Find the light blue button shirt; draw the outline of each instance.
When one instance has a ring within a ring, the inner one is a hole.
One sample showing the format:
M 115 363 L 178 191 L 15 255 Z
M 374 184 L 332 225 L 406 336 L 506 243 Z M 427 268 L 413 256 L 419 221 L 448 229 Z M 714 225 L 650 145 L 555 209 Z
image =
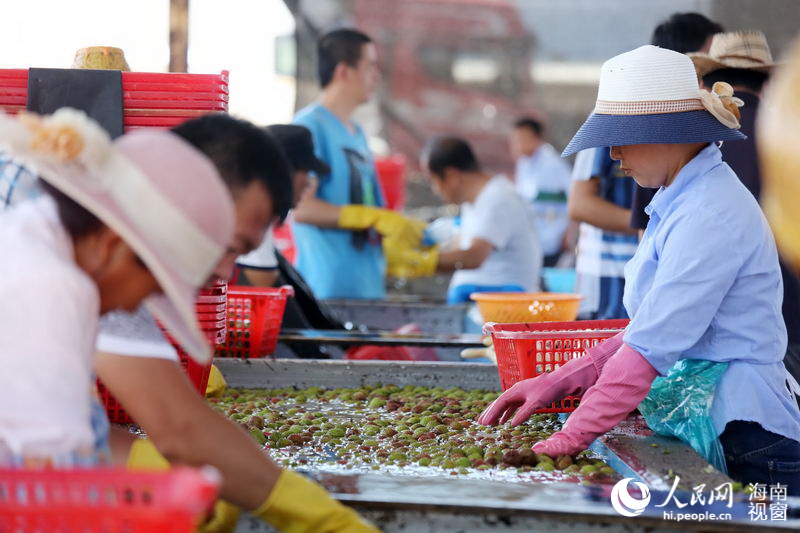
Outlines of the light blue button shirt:
M 646 210 L 651 218 L 638 250 L 625 269 L 624 305 L 632 318 L 624 339 L 627 344 L 640 353 L 663 375 L 680 359 L 700 359 L 730 363 L 718 386 L 711 414 L 719 434 L 730 420 L 755 421 L 768 430 L 800 441 L 800 412 L 785 383 L 786 375 L 783 359 L 787 343 L 787 334 L 781 312 L 782 281 L 774 238 L 758 204 L 727 164 L 723 162 L 720 150 L 712 143 L 680 170 L 671 186 L 659 190 Z

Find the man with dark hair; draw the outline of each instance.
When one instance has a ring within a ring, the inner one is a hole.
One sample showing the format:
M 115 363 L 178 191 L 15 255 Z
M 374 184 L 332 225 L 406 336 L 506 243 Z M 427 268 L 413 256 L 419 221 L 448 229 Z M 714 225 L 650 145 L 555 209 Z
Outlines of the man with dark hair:
M 206 464 L 214 466 L 222 474 L 221 498 L 234 505 L 219 503 L 216 510 L 221 521 L 226 516 L 234 523 L 240 507 L 270 523 L 280 527 L 293 526 L 331 532 L 339 525 L 350 524 L 357 531 L 375 531 L 362 523 L 354 513 L 334 501 L 319 487 L 275 464 L 242 428 L 211 408 L 197 392 L 181 367 L 174 349 L 169 345 L 149 315 L 140 312 L 135 314 L 110 314 L 101 325 L 96 366 L 97 374 L 105 386 L 146 432 L 149 440 L 130 441 L 132 435 L 122 428 L 112 432 L 112 451 L 117 462 L 126 462 L 130 468 L 162 468 L 168 463 L 194 465 Z M 234 237 L 216 270 L 218 277 L 229 278 L 237 257 L 256 248 L 270 225 L 285 217 L 293 203 L 291 167 L 283 151 L 272 135 L 250 123 L 219 113 L 188 121 L 172 130 L 207 155 L 229 187 L 235 203 L 236 219 Z
M 523 117 L 516 121 L 509 137 L 511 153 L 516 161 L 515 183 L 518 193 L 531 204 L 535 214 L 536 228 L 544 255 L 544 266 L 549 267 L 555 266 L 564 248 L 564 237 L 569 224 L 567 209 L 567 196 L 571 181 L 569 165 L 543 137 L 543 126 L 541 122 L 529 117 Z
M 292 166 L 293 190 L 292 208 L 296 205 L 307 188 L 310 172 L 320 175 L 327 175 L 330 171 L 329 167 L 315 155 L 313 141 L 310 131 L 303 126 L 290 124 L 275 124 L 265 129 L 277 140 Z M 251 252 L 238 258 L 237 265 L 242 269 L 241 273 L 247 282 L 255 286 L 272 287 L 279 277 L 279 262 L 277 257 L 272 234 L 274 227 L 269 227 L 260 246 Z
M 294 122 L 308 128 L 312 134 L 317 155 L 332 169 L 328 175 L 319 175 L 294 212 L 294 235 L 298 253 L 297 268 L 319 298 L 362 298 L 381 299 L 385 294 L 385 264 L 381 237 L 393 237 L 410 246 L 419 245 L 425 224 L 412 222 L 398 214 L 383 208 L 384 200 L 365 134 L 359 125 L 352 120 L 352 115 L 359 106 L 367 102 L 376 88 L 379 78 L 376 48 L 367 35 L 355 30 L 341 29 L 325 34 L 318 42 L 319 75 L 322 91 L 318 100 L 297 113 Z
M 700 13 L 675 13 L 655 28 L 650 44 L 682 53 L 696 52 L 700 51 L 705 52 L 709 50 L 711 38 L 716 34 L 724 31 L 722 26 L 701 14 Z
M 431 275 L 435 272 L 454 272 L 448 294 L 448 303 L 459 303 L 469 301 L 469 295 L 474 292 L 503 291 L 538 291 L 542 257 L 534 226 L 533 215 L 526 202 L 515 191 L 511 182 L 503 176 L 491 177 L 483 172 L 469 144 L 461 138 L 444 137 L 431 141 L 423 152 L 421 160 L 424 172 L 428 175 L 434 190 L 444 201 L 461 205 L 460 221 L 457 238 L 451 250 L 441 251 L 435 248 L 423 251 L 416 251 L 395 247 L 386 247 L 391 272 L 396 269 L 402 274 L 413 276 Z

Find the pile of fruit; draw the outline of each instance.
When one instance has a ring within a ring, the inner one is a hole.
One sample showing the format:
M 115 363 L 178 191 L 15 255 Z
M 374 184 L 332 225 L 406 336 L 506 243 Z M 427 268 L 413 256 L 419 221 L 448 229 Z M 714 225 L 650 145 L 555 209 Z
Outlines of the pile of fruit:
M 471 477 L 545 481 L 560 480 L 615 482 L 619 477 L 609 466 L 590 452 L 583 452 L 576 457 L 567 456 L 553 457 L 535 454 L 531 449 L 532 445 L 559 430 L 562 425 L 556 414 L 537 414 L 515 429 L 507 426 L 485 427 L 476 422 L 478 415 L 498 396 L 497 392 L 387 385 L 350 389 L 326 389 L 315 387 L 299 391 L 292 389 L 229 389 L 222 397 L 210 400 L 218 410 L 239 423 L 277 460 L 290 467 L 324 470 L 385 471 L 395 473 L 421 475 L 459 475 Z

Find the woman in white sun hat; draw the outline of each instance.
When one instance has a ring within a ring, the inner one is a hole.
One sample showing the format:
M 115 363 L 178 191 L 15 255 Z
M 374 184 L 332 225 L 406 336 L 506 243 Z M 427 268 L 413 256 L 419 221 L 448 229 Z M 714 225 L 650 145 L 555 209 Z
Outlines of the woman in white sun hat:
M 719 466 L 738 481 L 786 485 L 790 494 L 800 495 L 800 414 L 782 361 L 786 345 L 786 333 L 781 314 L 782 285 L 774 239 L 756 201 L 721 158 L 718 142 L 745 138 L 738 130 L 738 101 L 727 84 L 715 84 L 712 92 L 700 91 L 692 61 L 685 55 L 649 45 L 610 59 L 603 65 L 596 108 L 568 145 L 565 156 L 585 148 L 611 146 L 611 157 L 621 161 L 621 168 L 642 186 L 660 189 L 646 210 L 651 218 L 635 256 L 626 266 L 624 304 L 632 320 L 626 331 L 549 374 L 517 383 L 488 408 L 479 421 L 522 423 L 534 410 L 569 394 L 584 392 L 580 406 L 570 415 L 562 431 L 534 446 L 534 451 L 551 455 L 572 454 L 584 449 L 638 407 L 652 389 L 670 390 L 676 404 L 658 405 L 691 426 L 693 413 L 705 414 L 716 447 L 721 449 Z M 704 368 L 696 383 L 705 383 L 705 390 L 690 388 L 694 375 L 679 383 L 670 372 L 690 368 Z M 697 443 L 678 432 L 679 436 L 697 448 Z M 682 403 L 691 393 L 701 398 Z
M 107 448 L 102 421 L 97 421 L 93 391 L 94 344 L 100 315 L 113 309 L 134 310 L 143 300 L 172 335 L 197 362 L 207 362 L 212 354 L 196 320 L 194 309 L 196 289 L 205 283 L 233 235 L 234 209 L 230 195 L 209 159 L 173 133 L 152 130 L 129 133 L 112 142 L 105 131 L 79 111 L 64 108 L 49 116 L 24 115 L 18 120 L 0 114 L 0 143 L 15 159 L 36 170 L 49 193 L 0 215 L 0 342 L 0 363 L 4 377 L 0 393 L 0 465 L 88 465 L 102 462 Z

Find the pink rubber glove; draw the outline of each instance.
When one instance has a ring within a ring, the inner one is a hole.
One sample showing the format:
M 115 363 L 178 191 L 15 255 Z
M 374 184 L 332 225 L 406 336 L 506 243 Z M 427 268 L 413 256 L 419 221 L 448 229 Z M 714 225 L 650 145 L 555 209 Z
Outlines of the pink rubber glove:
M 585 449 L 599 436 L 611 429 L 637 407 L 646 396 L 658 373 L 642 355 L 624 343 L 617 353 L 609 360 L 595 385 L 589 389 L 583 397 L 579 406 L 569 417 L 562 430 L 554 434 L 546 440 L 533 445 L 534 452 L 555 457 L 562 455 L 573 455 Z
M 622 344 L 623 331 L 586 351 L 584 356 L 569 361 L 555 371 L 516 383 L 493 402 L 477 419 L 480 424 L 487 425 L 504 424 L 513 414 L 512 426 L 517 426 L 529 418 L 534 411 L 569 395 L 579 395 L 586 391 L 596 382 L 606 363 L 617 351 Z

